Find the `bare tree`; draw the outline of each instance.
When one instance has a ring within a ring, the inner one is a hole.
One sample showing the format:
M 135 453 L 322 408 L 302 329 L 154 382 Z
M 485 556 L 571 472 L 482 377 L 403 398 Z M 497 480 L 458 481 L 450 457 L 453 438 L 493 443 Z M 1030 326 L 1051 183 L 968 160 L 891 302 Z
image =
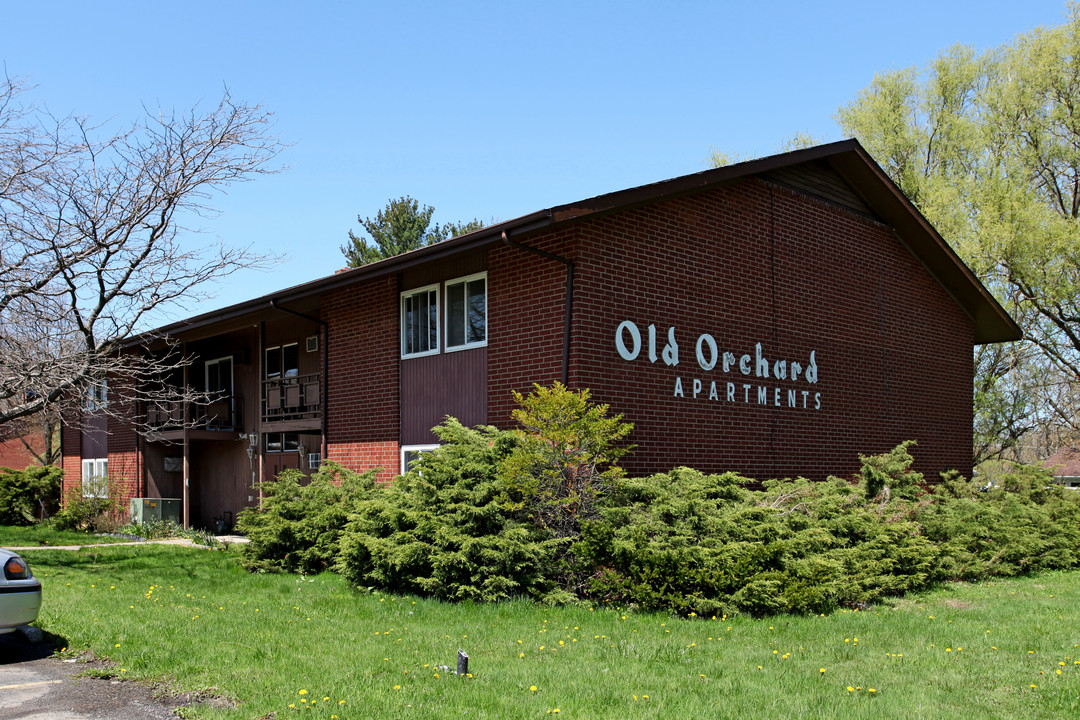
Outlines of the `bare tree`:
M 160 394 L 184 391 L 157 381 L 185 361 L 175 353 L 120 352 L 125 341 L 141 331 L 150 314 L 179 301 L 206 296 L 207 282 L 264 261 L 251 251 L 218 244 L 198 247 L 192 244 L 193 229 L 182 224 L 210 213 L 209 201 L 225 187 L 277 169 L 269 166 L 283 147 L 269 135 L 269 114 L 257 106 L 234 102 L 227 91 L 212 110 L 200 113 L 197 108 L 182 114 L 149 112 L 119 133 L 108 133 L 81 117 L 56 118 L 24 101 L 27 88 L 7 78 L 0 82 L 0 425 L 33 415 L 74 398 L 83 398 L 108 377 L 110 391 L 121 391 L 124 401 L 108 405 L 130 412 L 130 402 L 151 399 L 139 395 L 154 386 Z

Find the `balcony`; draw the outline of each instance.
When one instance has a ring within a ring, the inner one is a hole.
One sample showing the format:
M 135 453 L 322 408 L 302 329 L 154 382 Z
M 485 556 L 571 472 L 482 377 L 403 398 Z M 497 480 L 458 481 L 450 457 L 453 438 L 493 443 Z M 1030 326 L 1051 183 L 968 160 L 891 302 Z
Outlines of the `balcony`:
M 312 420 L 319 418 L 321 413 L 320 384 L 320 374 L 317 373 L 265 380 L 262 384 L 262 422 L 275 423 L 285 421 Z
M 164 400 L 153 401 L 147 408 L 147 425 L 160 432 L 184 429 L 185 405 L 187 405 L 190 428 L 220 431 L 241 431 L 243 427 L 243 400 L 241 396 L 231 395 L 217 398 L 208 403 L 196 403 L 177 400 L 170 401 Z

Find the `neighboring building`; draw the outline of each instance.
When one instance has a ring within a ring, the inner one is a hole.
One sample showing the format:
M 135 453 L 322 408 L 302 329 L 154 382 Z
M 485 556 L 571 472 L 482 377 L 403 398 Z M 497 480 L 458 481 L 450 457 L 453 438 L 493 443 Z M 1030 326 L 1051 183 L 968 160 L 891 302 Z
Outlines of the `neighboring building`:
M 1080 488 L 1080 450 L 1071 446 L 1064 446 L 1040 464 L 1052 473 L 1058 482 L 1068 488 Z
M 385 480 L 398 473 L 411 454 L 437 441 L 429 429 L 450 414 L 465 423 L 511 427 L 512 393 L 559 381 L 584 389 L 634 424 L 634 452 L 622 464 L 639 476 L 686 465 L 710 472 L 734 470 L 757 479 L 799 475 L 815 479 L 855 472 L 861 454 L 882 452 L 907 439 L 917 439 L 916 468 L 931 477 L 946 469 L 972 470 L 972 345 L 1020 339 L 1020 329 L 856 141 L 846 141 L 711 170 L 545 210 L 406 254 L 327 277 L 167 326 L 154 333 L 176 339 L 194 362 L 174 382 L 221 393 L 222 401 L 208 409 L 165 408 L 145 416 L 159 430 L 140 438 L 113 418 L 95 428 L 70 425 L 63 436 L 67 485 L 99 470 L 124 479 L 132 496 L 184 498 L 186 522 L 205 526 L 258 501 L 252 477 L 268 478 L 284 467 L 310 468 L 326 457 L 355 469 L 381 467 Z M 201 413 L 198 428 L 176 427 L 185 413 Z
M 33 432 L 21 437 L 5 429 L 0 429 L 0 467 L 5 467 L 17 470 L 21 470 L 31 466 L 37 466 L 42 463 L 37 459 L 45 454 L 45 439 L 42 432 Z

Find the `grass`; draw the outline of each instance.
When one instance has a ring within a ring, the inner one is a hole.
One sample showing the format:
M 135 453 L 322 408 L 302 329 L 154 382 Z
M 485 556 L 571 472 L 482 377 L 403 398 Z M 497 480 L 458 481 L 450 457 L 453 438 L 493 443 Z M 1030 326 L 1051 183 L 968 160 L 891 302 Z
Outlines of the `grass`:
M 0 525 L 0 546 L 4 547 L 21 546 L 39 546 L 80 545 L 123 542 L 130 539 L 111 537 L 84 532 L 56 530 L 49 522 L 26 526 L 12 526 Z
M 46 590 L 39 626 L 65 639 L 69 652 L 90 649 L 113 663 L 118 679 L 173 679 L 182 689 L 218 693 L 237 702 L 234 708 L 195 707 L 185 716 L 208 718 L 451 718 L 538 718 L 556 714 L 579 718 L 812 717 L 835 718 L 1056 718 L 1080 716 L 1080 571 L 978 584 L 957 584 L 886 606 L 815 617 L 677 619 L 603 607 L 544 608 L 521 601 L 496 605 L 448 604 L 411 597 L 358 593 L 333 573 L 314 576 L 249 575 L 235 564 L 236 548 L 223 552 L 171 546 L 100 547 L 76 552 L 37 550 L 24 553 Z M 455 667 L 459 647 L 469 653 L 471 677 L 457 676 L 436 666 Z

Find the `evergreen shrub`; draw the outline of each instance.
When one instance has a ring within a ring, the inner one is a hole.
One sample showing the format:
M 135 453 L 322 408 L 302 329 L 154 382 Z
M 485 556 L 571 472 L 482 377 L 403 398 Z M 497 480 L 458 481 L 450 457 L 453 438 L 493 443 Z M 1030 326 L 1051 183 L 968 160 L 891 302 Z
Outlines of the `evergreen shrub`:
M 63 470 L 55 466 L 30 466 L 21 471 L 5 467 L 0 468 L 0 525 L 28 525 L 46 518 L 55 513 L 59 507 Z
M 275 479 L 261 484 L 262 498 L 261 507 L 248 507 L 238 514 L 237 529 L 247 535 L 250 542 L 244 545 L 240 563 L 250 571 L 316 573 L 330 568 L 336 561 L 339 551 L 338 543 L 349 514 L 368 497 L 378 492 L 374 470 L 359 474 L 331 461 L 325 461 L 309 480 L 299 470 L 286 469 Z
M 423 454 L 411 470 L 388 485 L 376 485 L 369 474 L 357 480 L 316 476 L 307 487 L 289 473 L 264 488 L 264 509 L 243 512 L 240 525 L 252 540 L 244 559 L 250 569 L 312 571 L 332 566 L 358 588 L 420 594 L 448 600 L 496 601 L 522 595 L 548 602 L 598 602 L 687 615 L 818 613 L 841 607 L 857 607 L 949 580 L 980 580 L 992 576 L 1080 566 L 1080 493 L 1055 486 L 1047 472 L 1019 467 L 995 487 L 981 488 L 952 472 L 931 487 L 912 468 L 911 441 L 888 452 L 861 457 L 862 469 L 855 477 L 814 482 L 799 478 L 766 481 L 760 490 L 749 490 L 749 480 L 733 473 L 709 475 L 686 467 L 644 478 L 627 478 L 615 467 L 628 426 L 588 400 L 588 394 L 556 387 L 519 398 L 518 431 L 465 427 L 451 418 L 435 429 L 442 446 Z
M 547 573 L 560 541 L 522 519 L 522 511 L 508 500 L 496 475 L 497 464 L 512 453 L 519 440 L 514 433 L 489 427 L 468 428 L 451 418 L 434 429 L 442 444 L 438 449 L 423 453 L 410 471 L 359 504 L 344 531 L 337 569 L 357 587 L 421 594 L 442 599 L 495 601 L 518 596 L 550 598 L 558 594 Z

